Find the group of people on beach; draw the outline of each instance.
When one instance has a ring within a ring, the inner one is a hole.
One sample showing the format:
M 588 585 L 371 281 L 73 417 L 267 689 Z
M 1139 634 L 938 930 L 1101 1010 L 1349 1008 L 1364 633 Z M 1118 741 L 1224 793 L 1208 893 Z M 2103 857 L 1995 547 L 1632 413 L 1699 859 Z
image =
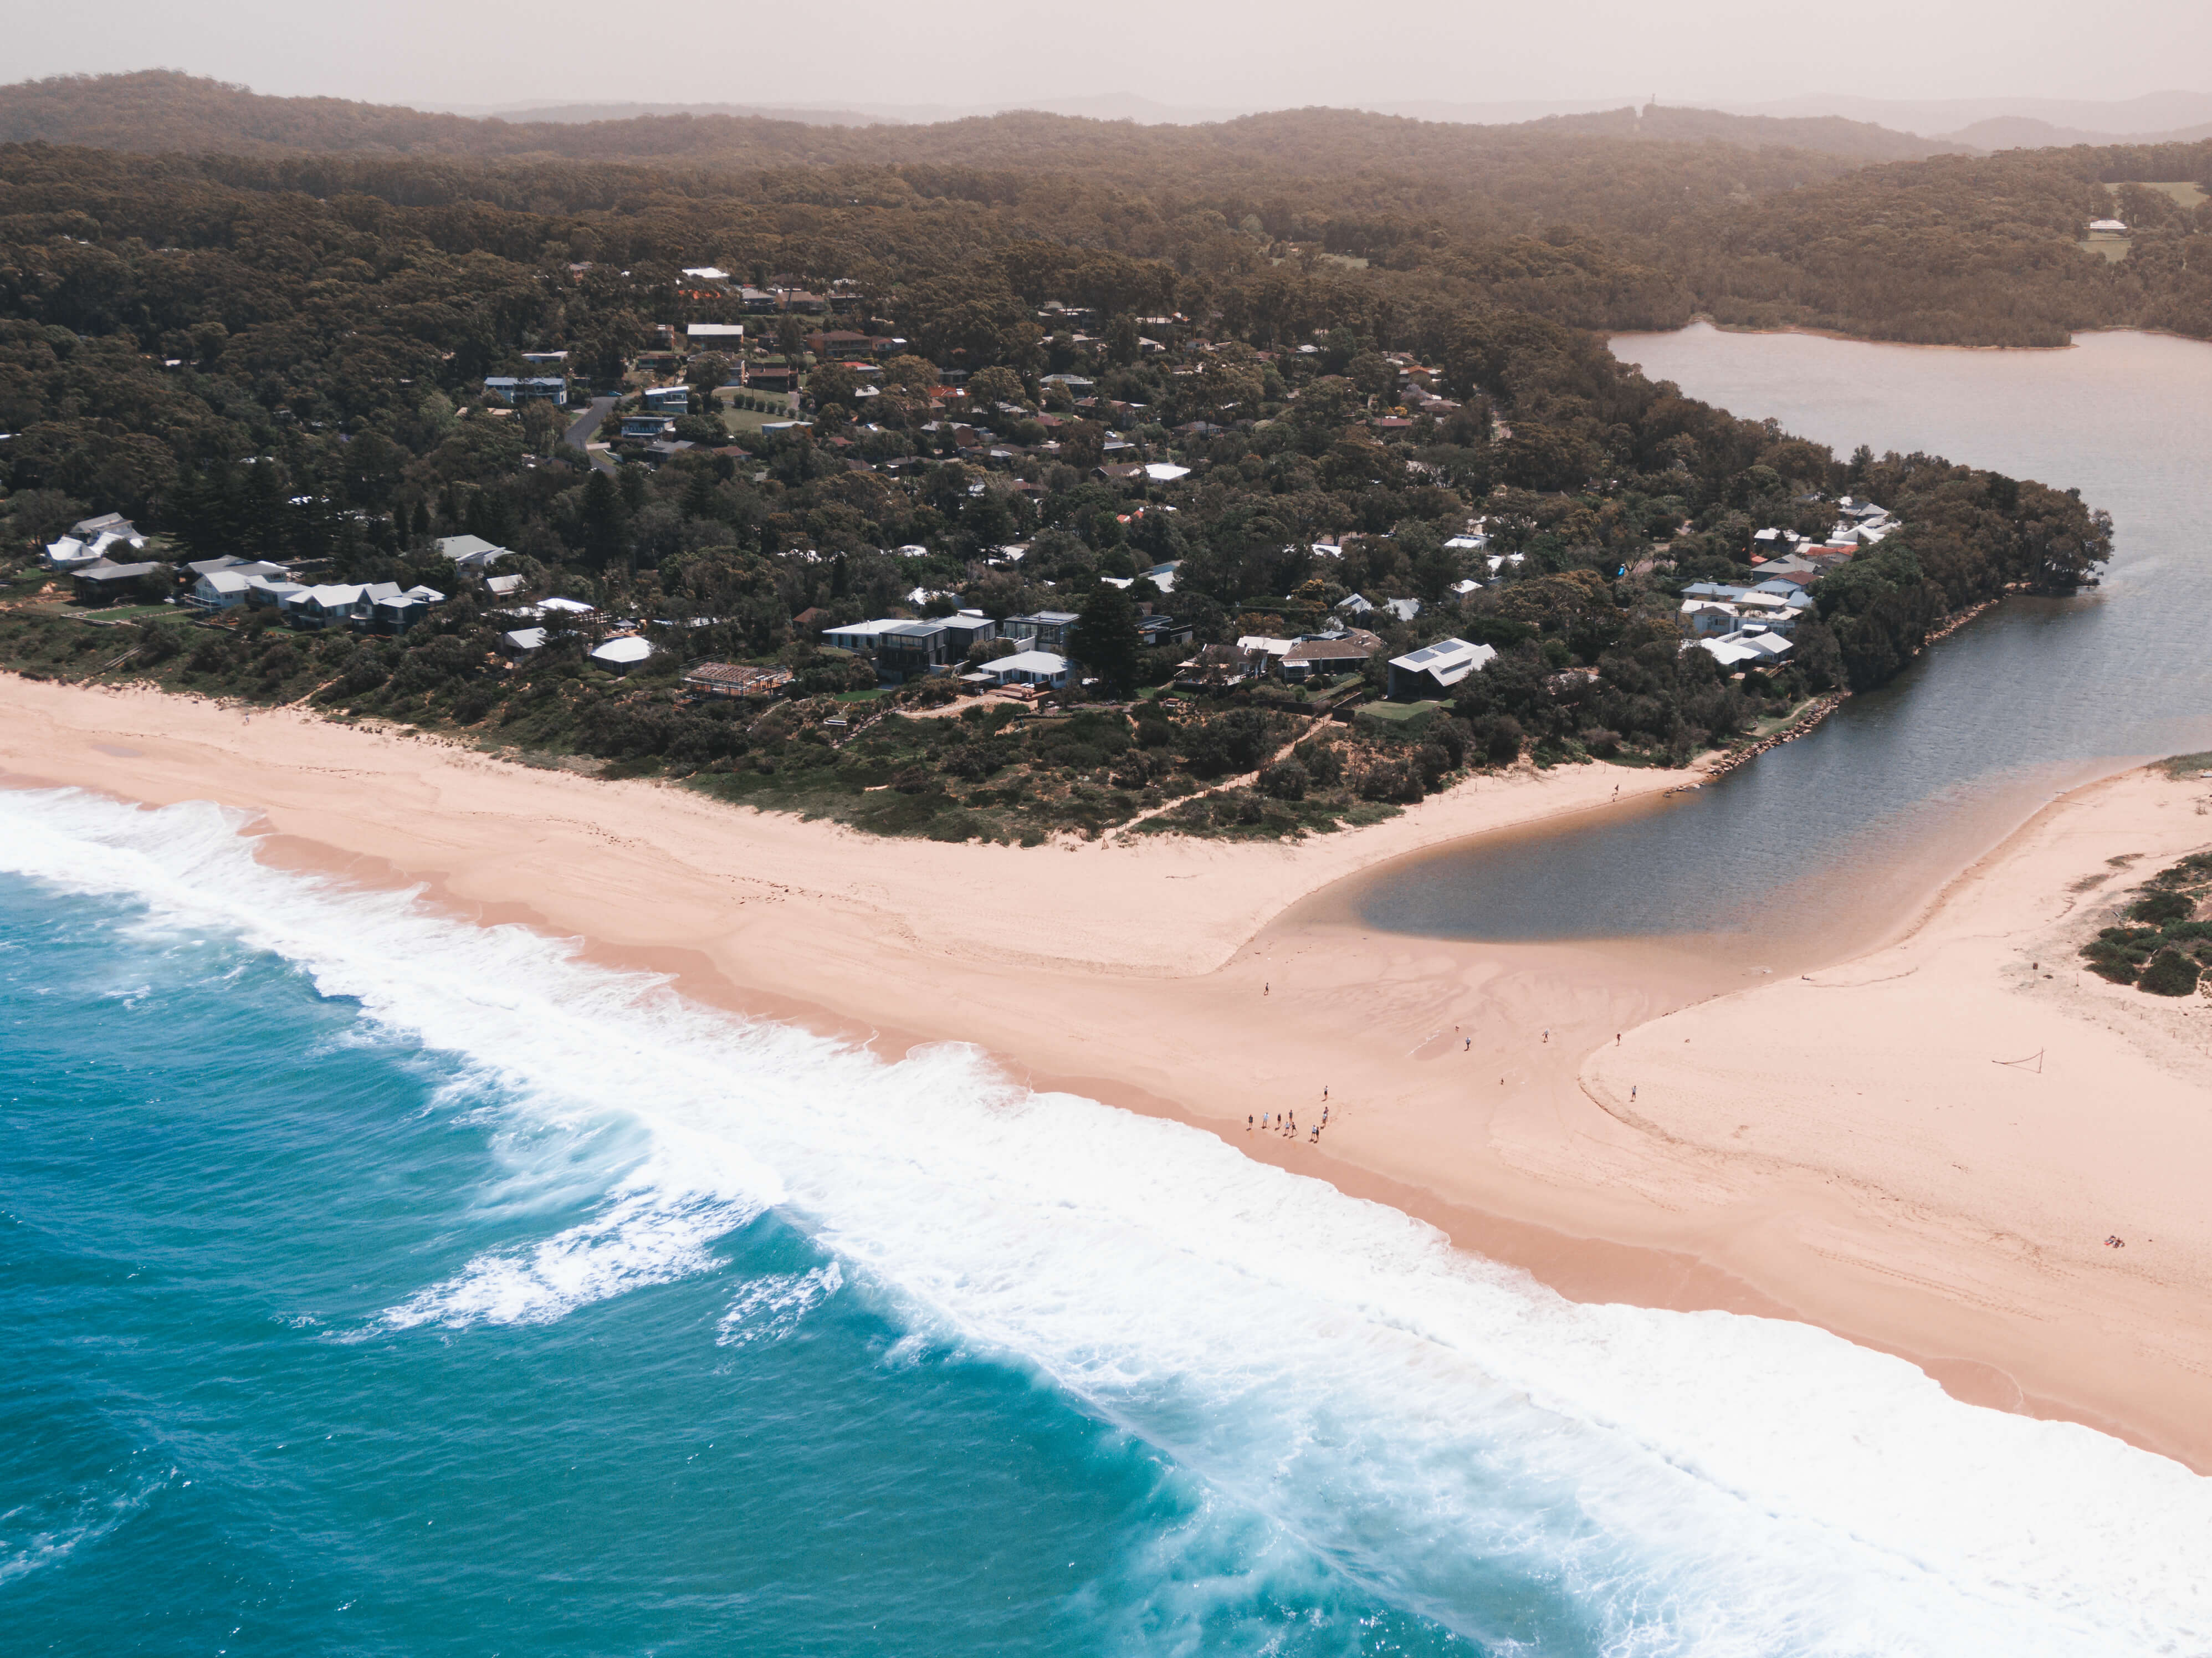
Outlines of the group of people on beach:
M 1248 1114 L 1248 1131 L 1273 1132 L 1286 1138 L 1296 1138 L 1298 1133 L 1294 1108 L 1272 1113 Z M 1307 1138 L 1310 1144 L 1318 1144 L 1322 1130 L 1328 1126 L 1330 1112 L 1328 1085 L 1323 1086 L 1321 1121 L 1310 1128 Z

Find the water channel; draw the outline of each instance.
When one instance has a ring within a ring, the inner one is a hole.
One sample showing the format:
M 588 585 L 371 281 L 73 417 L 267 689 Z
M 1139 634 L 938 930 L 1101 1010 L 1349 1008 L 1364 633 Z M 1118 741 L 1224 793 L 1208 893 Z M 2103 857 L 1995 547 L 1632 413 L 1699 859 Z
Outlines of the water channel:
M 2087 334 L 2065 350 L 1986 351 L 1884 345 L 1795 334 L 1737 334 L 1698 325 L 1676 333 L 1616 336 L 1614 354 L 1696 397 L 1834 447 L 1927 452 L 2079 490 L 2116 520 L 2116 552 L 2100 587 L 2067 600 L 2012 598 L 1929 650 L 1890 687 L 1851 698 L 1816 732 L 1695 793 L 1595 815 L 1577 823 L 1480 838 L 1377 871 L 1344 897 L 1364 925 L 1420 935 L 1509 940 L 1702 935 L 1765 940 L 1786 958 L 1790 942 L 1869 943 L 2057 793 L 2143 757 L 2212 748 L 2212 344 L 2139 333 Z

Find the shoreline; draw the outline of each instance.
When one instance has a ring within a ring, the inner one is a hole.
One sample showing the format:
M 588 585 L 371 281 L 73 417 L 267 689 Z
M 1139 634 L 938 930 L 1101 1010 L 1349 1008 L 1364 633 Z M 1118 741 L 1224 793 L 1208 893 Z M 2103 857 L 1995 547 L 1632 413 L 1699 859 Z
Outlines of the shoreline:
M 1830 1096 L 1808 1086 L 1796 1034 L 1844 1006 L 1875 1073 L 1897 1062 L 1886 958 L 1913 956 L 1901 978 L 1948 967 L 1939 1021 L 1955 1023 L 1954 993 L 2001 1028 L 2008 1008 L 1966 981 L 1992 968 L 1967 946 L 2003 920 L 2039 947 L 2049 920 L 2014 912 L 2048 896 L 2053 865 L 2098 835 L 2142 841 L 2145 810 L 2167 840 L 2212 841 L 2212 822 L 2149 801 L 2190 787 L 2134 771 L 2063 795 L 1857 956 L 1782 983 L 1693 940 L 1484 945 L 1371 932 L 1316 898 L 1357 875 L 1474 835 L 1607 811 L 1651 810 L 1689 774 L 1595 765 L 1465 783 L 1385 823 L 1288 846 L 1180 841 L 1015 849 L 888 841 L 727 806 L 673 787 L 516 768 L 436 740 L 137 691 L 59 687 L 0 676 L 0 782 L 68 784 L 149 805 L 204 798 L 252 812 L 264 859 L 373 885 L 423 886 L 428 900 L 481 924 L 515 922 L 580 941 L 589 960 L 660 973 L 697 999 L 898 1054 L 922 1042 L 970 1042 L 1018 1081 L 1206 1127 L 1256 1157 L 1414 1214 L 1464 1248 L 1527 1271 L 1569 1298 L 1796 1318 L 1910 1360 L 1966 1400 L 2080 1421 L 2205 1470 L 2212 1467 L 2212 1318 L 2190 1288 L 2212 1260 L 2212 1229 L 2178 1213 L 2157 1260 L 2071 1251 L 2066 1206 L 2038 1187 L 2033 1158 L 2007 1172 L 2005 1193 L 2033 1199 L 2034 1226 L 1993 1230 L 1975 1193 L 1947 1189 L 1896 1108 L 1872 1108 L 1881 1157 L 1823 1139 Z M 1243 1131 L 1248 1112 L 1316 1107 L 1325 1080 L 1335 1109 L 1324 1147 Z M 2157 1096 L 2150 1116 L 2171 1128 L 2212 1074 L 2201 1054 Z M 2179 1180 L 2212 1170 L 2212 1143 L 2137 1137 Z M 1662 1048 L 1741 1053 L 1720 1093 Z M 1739 1149 L 1712 1113 L 1736 1111 L 1747 1089 L 1759 1103 L 1758 1144 Z M 2063 1017 L 2111 1039 L 2094 992 L 2078 1007 L 2024 1006 L 2032 1023 Z M 2094 1060 L 2135 1090 L 2161 1061 Z M 2083 1333 L 2125 1348 L 2120 1367 L 2079 1347 Z M 1817 1012 L 1795 1004 L 1817 979 L 1832 999 Z M 1742 1042 L 1743 1029 L 1790 1031 L 1789 1042 Z
M 1722 323 L 1710 313 L 1699 312 L 1680 329 L 1633 329 L 1602 333 L 1609 351 L 1614 340 L 1631 337 L 1674 334 L 1701 324 L 1719 332 L 1752 336 L 1798 335 L 1857 343 L 1933 352 L 2002 353 L 2063 352 L 2078 349 L 2081 336 L 2101 334 L 2140 334 L 2212 345 L 2212 340 L 2155 326 L 2116 324 L 2069 330 L 2066 343 L 2049 346 L 1982 345 L 1893 340 L 1805 325 L 1766 328 Z

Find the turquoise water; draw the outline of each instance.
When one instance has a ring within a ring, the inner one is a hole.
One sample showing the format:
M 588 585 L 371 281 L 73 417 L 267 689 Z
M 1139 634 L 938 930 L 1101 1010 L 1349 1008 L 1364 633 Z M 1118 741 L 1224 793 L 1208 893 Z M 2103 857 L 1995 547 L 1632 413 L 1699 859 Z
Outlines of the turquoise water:
M 966 1049 L 891 1059 L 706 1011 L 518 929 L 471 930 L 398 895 L 362 892 L 255 864 L 240 817 L 200 805 L 146 812 L 69 792 L 0 793 L 0 1650 L 58 1654 L 2134 1654 L 2212 1649 L 2212 1485 L 2095 1432 L 1958 1406 L 1910 1367 L 1799 1325 L 1564 1303 L 1522 1276 L 1455 1254 L 1406 1218 L 1249 1160 L 1204 1133 L 1010 1085 Z

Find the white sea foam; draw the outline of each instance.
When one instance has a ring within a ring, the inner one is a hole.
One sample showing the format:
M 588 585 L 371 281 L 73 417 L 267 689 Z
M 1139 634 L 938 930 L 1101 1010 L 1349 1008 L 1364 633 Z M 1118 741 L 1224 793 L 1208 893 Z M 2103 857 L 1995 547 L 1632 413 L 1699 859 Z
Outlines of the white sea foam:
M 1204 1487 L 1204 1519 L 1245 1537 L 1253 1521 L 1387 1600 L 1508 1651 L 1525 1643 L 1608 1654 L 2189 1654 L 2212 1651 L 2212 1481 L 2087 1429 L 1960 1406 L 1911 1365 L 1787 1321 L 1569 1304 L 1517 1273 L 1457 1254 L 1407 1217 L 1253 1162 L 1206 1133 L 1008 1084 L 971 1051 L 939 1047 L 893 1063 L 794 1029 L 727 1019 L 514 928 L 477 930 L 431 915 L 404 896 L 361 893 L 254 865 L 231 817 L 199 805 L 144 813 L 67 793 L 0 796 L 0 864 L 72 889 L 143 898 L 161 926 L 219 926 L 295 962 L 328 994 L 357 997 L 375 1022 L 464 1059 L 511 1100 L 509 1130 L 520 1138 L 634 1123 L 647 1148 L 608 1180 L 596 1219 L 538 1244 L 484 1256 L 386 1315 L 387 1326 L 527 1321 L 702 1267 L 717 1230 L 772 1206 L 813 1236 L 830 1261 L 738 1290 L 720 1339 L 779 1333 L 846 1281 L 857 1282 L 920 1338 L 1030 1367 L 1097 1415 L 1157 1446 Z M 1212 1592 L 1164 1568 L 1157 1605 Z
M 717 1325 L 717 1345 L 733 1347 L 779 1339 L 791 1333 L 808 1314 L 842 1287 L 843 1275 L 838 1262 L 833 1260 L 805 1273 L 763 1276 L 750 1282 L 733 1299 Z

